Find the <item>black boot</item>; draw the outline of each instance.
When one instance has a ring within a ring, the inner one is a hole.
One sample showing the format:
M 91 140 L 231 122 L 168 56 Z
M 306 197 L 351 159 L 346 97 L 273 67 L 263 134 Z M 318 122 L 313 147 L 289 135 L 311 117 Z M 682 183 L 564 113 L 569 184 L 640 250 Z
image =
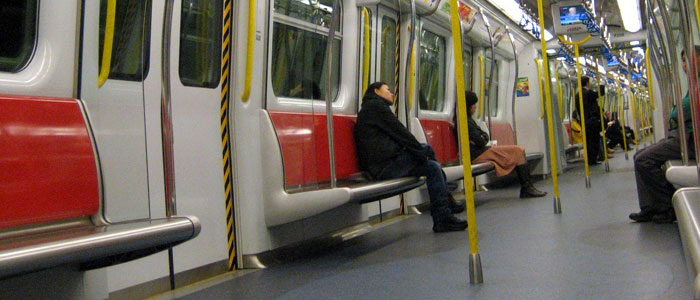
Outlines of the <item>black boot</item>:
M 545 196 L 548 193 L 541 191 L 537 190 L 532 184 L 530 180 L 530 173 L 528 165 L 524 164 L 525 165 L 520 165 L 516 166 L 516 172 L 518 176 L 519 181 L 521 185 L 520 198 L 541 197 Z
M 451 194 L 452 193 L 448 193 L 448 206 L 452 214 L 455 214 L 463 212 L 466 208 L 466 203 L 462 202 L 457 202 Z
M 434 225 L 432 230 L 437 233 L 440 232 L 458 231 L 462 231 L 466 229 L 468 225 L 466 220 L 462 220 L 450 214 L 445 214 L 447 215 L 437 216 L 433 218 Z

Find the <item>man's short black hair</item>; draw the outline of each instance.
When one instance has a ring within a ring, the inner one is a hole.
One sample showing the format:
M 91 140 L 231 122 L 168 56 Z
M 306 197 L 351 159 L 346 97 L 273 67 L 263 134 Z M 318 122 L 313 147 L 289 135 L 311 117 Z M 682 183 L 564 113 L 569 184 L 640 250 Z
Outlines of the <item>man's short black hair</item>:
M 590 78 L 586 76 L 582 76 L 581 81 L 582 87 L 583 87 L 587 86 L 590 80 Z

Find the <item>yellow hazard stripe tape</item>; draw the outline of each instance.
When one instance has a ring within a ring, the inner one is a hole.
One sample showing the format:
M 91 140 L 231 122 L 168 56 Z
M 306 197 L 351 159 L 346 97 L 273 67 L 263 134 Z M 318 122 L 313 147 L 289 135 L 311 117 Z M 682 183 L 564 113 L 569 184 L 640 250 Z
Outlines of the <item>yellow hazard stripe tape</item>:
M 228 115 L 230 110 L 228 104 L 229 98 L 230 65 L 231 61 L 230 56 L 230 40 L 231 34 L 230 30 L 231 16 L 231 0 L 225 0 L 224 19 L 224 30 L 222 42 L 222 49 L 223 53 L 222 58 L 221 85 L 221 107 L 220 111 L 221 131 L 222 161 L 224 176 L 226 213 L 227 223 L 228 265 L 229 270 L 234 270 L 236 267 L 235 256 L 236 258 L 234 227 L 233 194 L 232 179 L 231 169 L 232 167 L 231 152 L 231 147 L 229 139 L 229 133 L 230 129 Z M 249 84 L 250 75 L 248 72 L 251 65 L 252 51 L 252 40 L 251 38 L 253 30 L 249 30 L 249 61 L 247 69 L 247 83 Z M 254 23 L 249 23 L 251 29 Z M 250 12 L 255 12 L 253 7 Z

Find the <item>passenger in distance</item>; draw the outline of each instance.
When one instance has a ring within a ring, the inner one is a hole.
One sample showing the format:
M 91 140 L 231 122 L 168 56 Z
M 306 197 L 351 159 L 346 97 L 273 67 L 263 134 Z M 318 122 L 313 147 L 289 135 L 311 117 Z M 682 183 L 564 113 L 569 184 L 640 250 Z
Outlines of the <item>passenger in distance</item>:
M 524 148 L 517 145 L 499 145 L 491 147 L 487 145 L 489 141 L 489 135 L 481 129 L 472 117 L 476 109 L 476 105 L 478 98 L 474 92 L 468 91 L 465 94 L 468 111 L 468 122 L 469 132 L 470 152 L 472 163 L 476 163 L 493 162 L 496 170 L 496 175 L 500 177 L 508 174 L 515 170 L 521 185 L 520 198 L 539 197 L 545 196 L 546 192 L 540 191 L 535 188 L 530 179 L 530 171 L 526 160 Z
M 602 132 L 600 110 L 597 99 L 598 95 L 597 91 L 591 90 L 591 85 L 590 78 L 586 76 L 582 76 L 581 81 L 583 92 L 582 96 L 583 100 L 586 135 L 586 147 L 588 162 L 589 165 L 594 165 L 599 164 L 600 153 L 601 145 L 600 133 Z M 577 92 L 575 99 L 574 114 L 580 116 L 579 96 Z M 604 90 L 601 85 L 601 96 L 604 95 Z
M 354 138 L 359 159 L 360 169 L 367 172 L 374 178 L 380 180 L 385 180 L 409 176 L 425 176 L 430 199 L 430 208 L 433 221 L 433 232 L 461 231 L 467 228 L 467 222 L 451 215 L 464 210 L 464 204 L 458 205 L 450 196 L 446 186 L 445 176 L 440 165 L 435 159 L 435 154 L 429 145 L 419 143 L 414 137 L 392 112 L 390 107 L 394 101 L 393 95 L 386 84 L 382 82 L 371 83 L 365 92 L 354 130 Z
M 637 222 L 672 223 L 676 218 L 672 205 L 672 196 L 675 191 L 674 186 L 666 180 L 662 167 L 666 161 L 682 159 L 680 139 L 685 138 L 689 145 L 694 145 L 692 119 L 691 115 L 689 94 L 687 92 L 682 102 L 685 119 L 684 123 L 686 136 L 680 138 L 678 128 L 679 125 L 675 102 L 669 116 L 669 130 L 668 137 L 636 153 L 634 157 L 634 164 L 640 212 L 630 214 L 629 218 Z M 695 46 L 696 58 L 696 69 L 700 71 L 700 46 Z M 688 73 L 685 50 L 681 54 L 683 70 Z M 694 147 L 689 146 L 689 158 L 695 158 Z

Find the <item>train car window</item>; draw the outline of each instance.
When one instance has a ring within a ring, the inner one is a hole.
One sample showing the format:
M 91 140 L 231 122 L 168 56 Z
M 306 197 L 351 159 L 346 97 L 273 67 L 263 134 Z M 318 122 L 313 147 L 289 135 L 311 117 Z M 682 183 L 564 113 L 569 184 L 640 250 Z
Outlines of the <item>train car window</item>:
M 472 83 L 473 61 L 473 53 L 470 45 L 464 45 L 463 52 L 463 62 L 464 82 L 466 91 L 473 91 Z
M 488 93 L 489 97 L 489 106 L 491 118 L 497 116 L 498 110 L 498 88 L 499 68 L 500 62 L 497 58 L 494 65 L 493 78 L 495 78 L 495 82 L 491 86 L 491 78 L 486 77 L 485 81 L 484 90 L 485 88 L 484 94 Z M 491 58 L 486 58 L 485 63 L 485 73 L 484 71 L 485 76 L 488 76 L 491 74 Z M 490 50 L 486 50 L 487 52 Z
M 396 91 L 395 87 L 396 77 L 395 68 L 397 64 L 396 47 L 397 47 L 396 40 L 396 21 L 388 16 L 384 16 L 382 19 L 381 40 L 381 58 L 380 81 L 385 82 L 389 87 L 390 91 L 395 92 Z
M 1 33 L 0 52 L 0 72 L 20 72 L 28 63 L 35 49 L 37 32 L 38 4 L 36 0 L 9 0 L 0 5 L 0 29 Z
M 179 65 L 179 74 L 182 84 L 186 86 L 212 88 L 216 88 L 220 80 L 220 65 L 223 9 L 222 8 L 223 1 L 183 0 L 182 5 Z
M 141 81 L 146 77 L 149 67 L 150 39 L 151 5 L 151 0 L 118 0 L 116 3 L 116 9 L 113 45 L 110 72 L 108 78 L 113 79 L 131 81 Z M 99 64 L 98 69 L 101 68 L 102 60 L 107 8 L 107 0 L 101 0 L 100 5 L 100 11 Z
M 421 31 L 420 54 L 419 53 L 420 60 L 419 87 L 418 94 L 420 110 L 443 111 L 445 99 L 445 78 L 446 56 L 446 46 L 445 38 L 424 29 Z
M 325 99 L 327 64 L 325 60 L 325 55 L 328 39 L 328 32 L 332 11 L 332 0 L 311 1 L 297 0 L 274 0 L 274 20 L 273 24 L 271 70 L 270 74 L 273 90 L 276 96 L 306 99 Z M 334 98 L 337 94 L 340 81 L 340 70 L 342 30 L 341 22 L 337 24 L 333 48 L 331 72 L 331 91 Z M 338 13 L 342 16 L 342 11 Z

